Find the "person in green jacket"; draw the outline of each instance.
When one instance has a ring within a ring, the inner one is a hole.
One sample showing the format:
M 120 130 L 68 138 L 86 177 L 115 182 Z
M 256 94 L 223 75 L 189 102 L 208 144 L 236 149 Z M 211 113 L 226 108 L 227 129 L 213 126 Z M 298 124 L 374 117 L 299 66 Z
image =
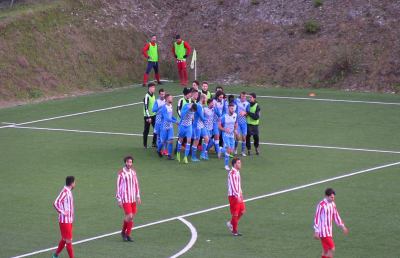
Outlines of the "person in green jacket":
M 257 101 L 256 100 L 256 94 L 254 93 L 250 93 L 250 105 L 247 106 L 246 113 L 247 131 L 246 142 L 246 146 L 248 151 L 248 155 L 251 155 L 251 143 L 250 139 L 252 135 L 254 139 L 254 145 L 256 153 L 256 155 L 259 155 L 259 129 L 258 129 L 260 117 L 260 108 Z

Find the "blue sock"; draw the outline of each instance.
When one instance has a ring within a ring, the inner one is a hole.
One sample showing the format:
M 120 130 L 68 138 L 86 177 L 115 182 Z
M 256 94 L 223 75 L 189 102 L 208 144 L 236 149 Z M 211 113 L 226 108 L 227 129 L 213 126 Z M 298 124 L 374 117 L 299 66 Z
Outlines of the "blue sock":
M 239 142 L 235 140 L 235 151 L 237 149 L 238 145 Z
M 215 140 L 214 142 L 215 148 L 216 153 L 218 154 L 220 151 L 219 144 L 219 140 Z
M 225 152 L 225 166 L 228 166 L 229 164 L 229 157 L 230 159 L 228 152 Z
M 185 149 L 185 155 L 183 156 L 187 157 L 189 155 L 190 149 L 190 144 L 187 143 Z
M 214 145 L 214 141 L 211 139 L 210 139 L 207 147 L 207 151 Z
M 242 153 L 246 152 L 245 151 L 246 146 L 246 142 L 244 142 L 246 141 L 242 142 Z
M 226 153 L 226 148 L 224 147 L 223 146 L 221 151 L 223 155 L 224 154 Z
M 157 151 L 160 152 L 161 152 L 163 145 L 161 142 L 157 142 Z
M 171 155 L 173 150 L 173 143 L 168 143 L 168 155 Z
M 202 145 L 202 153 L 203 155 L 207 153 L 207 144 L 203 142 Z
M 177 152 L 180 152 L 181 150 L 181 146 L 182 146 L 181 142 L 178 141 L 177 146 Z
M 196 158 L 197 148 L 197 147 L 193 145 L 192 148 L 192 158 Z

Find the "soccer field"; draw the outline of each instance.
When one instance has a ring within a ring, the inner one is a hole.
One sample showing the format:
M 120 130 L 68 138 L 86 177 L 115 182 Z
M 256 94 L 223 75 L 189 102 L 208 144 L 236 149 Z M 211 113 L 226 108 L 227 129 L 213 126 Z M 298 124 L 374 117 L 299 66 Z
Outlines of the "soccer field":
M 320 257 L 320 242 L 313 239 L 312 222 L 316 205 L 322 199 L 325 188 L 332 187 L 336 190 L 336 204 L 351 233 L 345 237 L 339 228 L 334 226 L 334 237 L 336 245 L 336 257 L 400 257 L 400 187 L 400 97 L 396 95 L 345 92 L 329 90 L 314 90 L 316 97 L 308 97 L 309 90 L 232 86 L 225 89 L 226 93 L 255 92 L 261 109 L 260 142 L 260 156 L 242 157 L 242 184 L 247 210 L 238 226 L 243 237 L 233 238 L 224 224 L 230 217 L 227 204 L 226 173 L 223 162 L 212 155 L 210 160 L 185 165 L 159 158 L 153 149 L 142 149 L 143 118 L 142 101 L 146 89 L 133 87 L 97 94 L 4 109 L 0 109 L 0 202 L 1 208 L 0 257 L 50 257 L 59 240 L 57 215 L 52 205 L 67 175 L 75 175 L 77 187 L 73 190 L 75 203 L 74 246 L 76 257 L 169 257 L 183 253 L 182 257 Z M 116 172 L 123 166 L 122 157 L 132 153 L 141 188 L 142 204 L 135 219 L 134 243 L 123 243 L 119 234 L 123 215 L 115 200 Z M 162 86 L 170 93 L 178 96 L 182 90 L 177 84 L 170 83 Z M 64 249 L 60 257 L 69 257 Z

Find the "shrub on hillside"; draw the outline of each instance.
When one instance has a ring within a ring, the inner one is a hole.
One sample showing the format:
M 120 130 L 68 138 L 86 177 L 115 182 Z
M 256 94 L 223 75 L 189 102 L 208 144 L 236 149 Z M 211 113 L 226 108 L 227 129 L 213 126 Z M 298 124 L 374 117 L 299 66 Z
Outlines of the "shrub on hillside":
M 316 32 L 320 31 L 320 23 L 319 25 L 318 21 L 314 20 L 309 20 L 304 23 L 304 28 L 306 33 L 313 34 L 318 33 Z
M 316 7 L 317 8 L 322 6 L 323 4 L 323 0 L 313 0 L 313 4 L 315 8 Z

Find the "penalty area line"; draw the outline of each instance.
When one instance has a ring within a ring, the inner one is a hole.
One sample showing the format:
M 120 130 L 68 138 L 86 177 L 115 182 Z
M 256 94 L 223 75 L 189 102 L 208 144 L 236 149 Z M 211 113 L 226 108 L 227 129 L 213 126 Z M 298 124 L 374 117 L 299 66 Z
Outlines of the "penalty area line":
M 357 171 L 326 179 L 290 188 L 250 198 L 244 200 L 245 202 L 249 202 L 261 199 L 278 195 L 298 190 L 325 183 L 366 173 L 384 169 L 395 166 L 400 165 L 400 161 L 398 162 L 390 163 L 369 168 Z M 224 205 L 222 205 L 182 215 L 161 220 L 138 226 L 133 229 L 134 230 L 151 226 L 175 220 L 180 220 L 184 218 L 197 215 L 224 208 L 229 207 L 229 203 Z M 119 234 L 121 230 L 117 231 L 90 238 L 81 240 L 73 243 L 73 245 L 81 244 L 87 242 Z M 57 248 L 57 246 L 48 248 L 12 257 L 10 258 L 19 258 L 26 257 L 46 252 L 53 250 Z M 192 236 L 193 239 L 193 233 Z M 191 240 L 188 245 L 189 245 Z

